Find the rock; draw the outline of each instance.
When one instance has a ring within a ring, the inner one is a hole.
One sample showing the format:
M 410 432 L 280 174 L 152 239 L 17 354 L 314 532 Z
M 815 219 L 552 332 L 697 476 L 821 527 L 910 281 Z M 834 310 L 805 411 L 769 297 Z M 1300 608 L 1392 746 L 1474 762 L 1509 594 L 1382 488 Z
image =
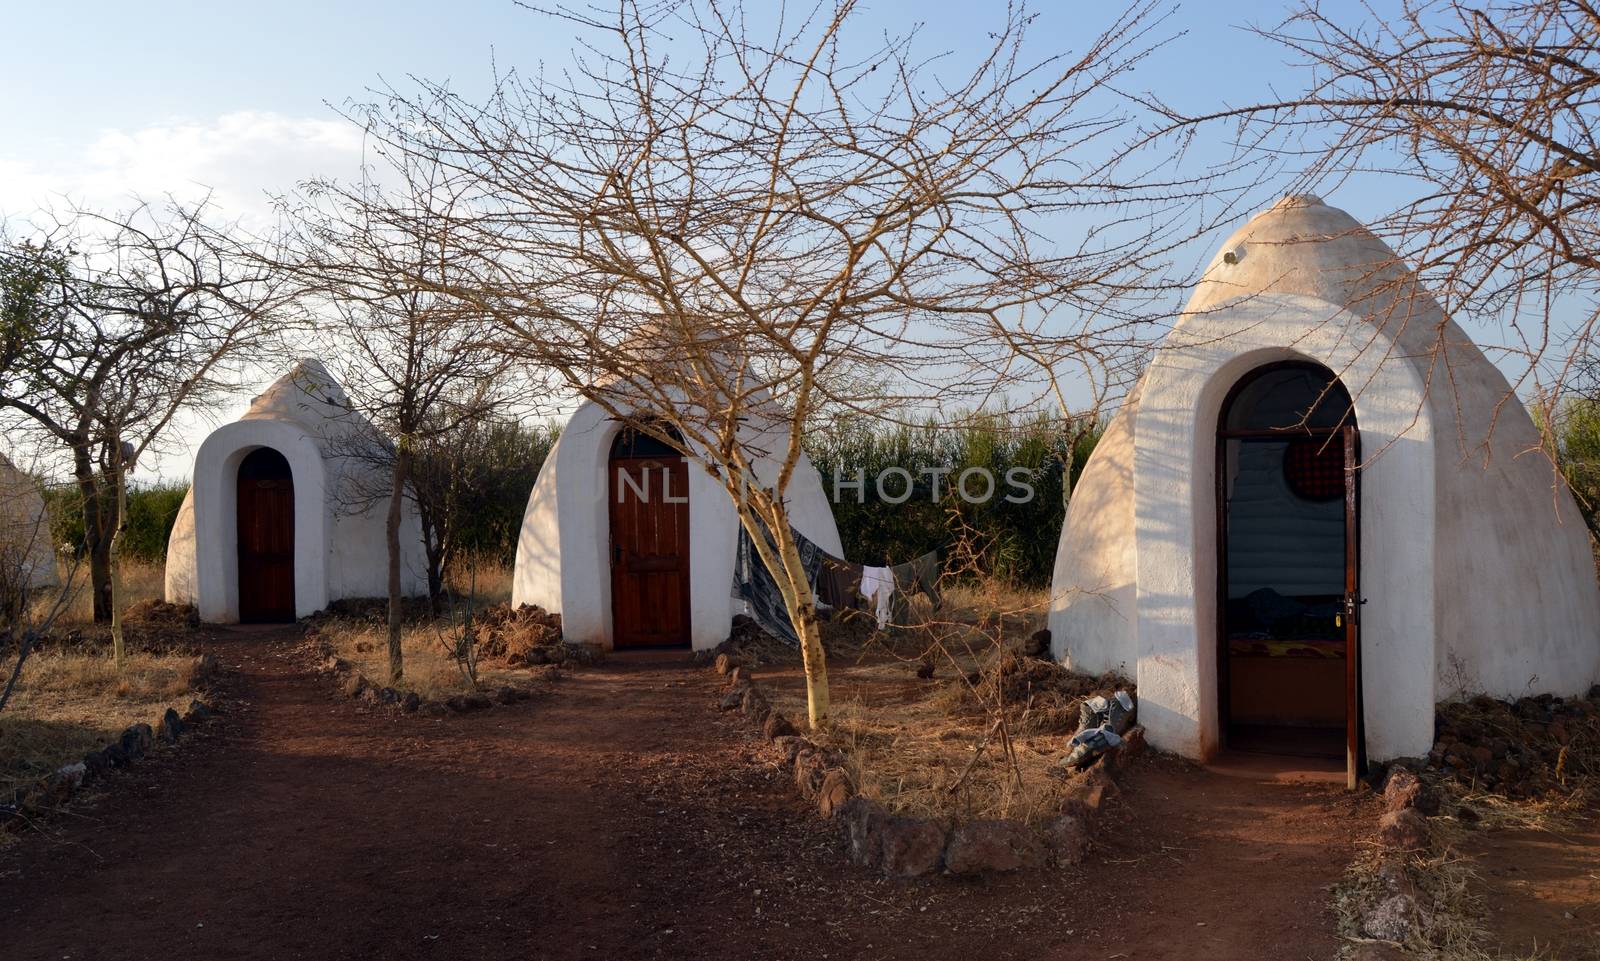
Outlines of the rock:
M 441 718 L 446 716 L 450 713 L 450 709 L 445 703 L 435 700 L 423 700 L 418 707 L 418 713 L 428 718 Z
M 360 694 L 358 699 L 363 703 L 372 706 L 377 706 L 380 702 L 380 690 L 375 687 L 366 687 Z
M 1125 765 L 1144 753 L 1148 747 L 1144 727 L 1135 725 L 1122 735 L 1120 743 L 1109 752 L 1111 762 L 1119 766 Z
M 817 797 L 819 813 L 825 819 L 830 819 L 841 810 L 853 795 L 853 790 L 847 773 L 841 768 L 834 767 L 827 770 L 824 775 L 817 791 Z
M 814 798 L 820 789 L 828 767 L 826 759 L 821 751 L 814 749 L 798 752 L 794 762 L 794 772 L 796 785 L 805 797 Z
M 1423 849 L 1427 846 L 1429 838 L 1425 820 L 1417 811 L 1411 808 L 1403 808 L 1398 810 L 1386 812 L 1379 821 L 1379 841 L 1385 848 L 1396 851 L 1411 851 Z
M 495 694 L 495 700 L 502 705 L 508 705 L 516 703 L 522 699 L 519 695 L 518 689 L 509 685 L 500 687 Z
M 1349 952 L 1343 956 L 1344 961 L 1408 961 L 1410 956 L 1403 950 L 1393 945 L 1372 941 L 1363 941 L 1349 946 Z
M 354 698 L 360 696 L 369 686 L 367 679 L 360 673 L 356 672 L 347 677 L 340 688 L 346 697 Z
M 1032 633 L 1022 645 L 1023 656 L 1039 658 L 1050 658 L 1051 632 L 1047 629 L 1042 629 Z
M 1487 767 L 1494 759 L 1493 752 L 1488 747 L 1481 745 L 1474 745 L 1467 751 L 1471 762 L 1477 767 L 1481 769 Z
M 421 705 L 422 701 L 421 697 L 414 691 L 409 691 L 401 698 L 400 705 L 401 709 L 406 713 L 413 713 L 417 712 Z
M 728 686 L 731 688 L 737 688 L 744 684 L 748 683 L 750 679 L 750 672 L 742 666 L 733 666 L 727 674 L 728 680 Z
M 1038 865 L 1042 861 L 1043 848 L 1033 831 L 1021 822 L 1010 820 L 978 820 L 957 825 L 951 833 L 944 855 L 945 869 L 955 875 L 973 875 L 988 872 L 1009 872 Z
M 792 765 L 798 753 L 802 750 L 811 747 L 810 742 L 799 736 L 781 736 L 773 739 L 773 744 L 777 748 L 785 764 Z
M 119 740 L 101 749 L 100 753 L 111 767 L 118 768 L 127 766 L 132 760 Z
M 742 704 L 746 688 L 743 685 L 732 689 L 726 693 L 718 704 L 719 710 L 728 711 L 739 708 Z
M 797 736 L 798 732 L 790 721 L 780 713 L 775 711 L 770 711 L 763 725 L 763 736 L 770 741 L 782 737 L 790 737 Z
M 103 776 L 112 768 L 113 764 L 106 751 L 104 749 L 89 752 L 84 755 L 82 762 L 85 768 L 85 781 L 93 780 Z
M 88 766 L 83 762 L 77 762 L 60 767 L 54 776 L 67 784 L 70 791 L 74 791 L 85 782 L 88 774 Z
M 740 707 L 745 715 L 758 722 L 763 722 L 771 711 L 771 707 L 766 698 L 760 691 L 753 686 L 749 686 L 745 688 Z
M 197 658 L 195 663 L 194 672 L 196 679 L 204 681 L 214 677 L 220 672 L 220 667 L 216 657 L 210 653 L 204 653 Z
M 188 725 L 197 725 L 211 719 L 213 712 L 203 701 L 194 698 L 188 707 L 183 719 Z
M 846 801 L 835 813 L 845 823 L 849 839 L 851 859 L 858 865 L 874 866 L 880 863 L 882 856 L 882 831 L 888 819 L 881 805 L 868 798 L 857 796 Z
M 176 743 L 178 738 L 183 732 L 183 722 L 175 710 L 169 707 L 163 715 L 156 732 L 157 739 L 169 744 Z
M 1091 835 L 1088 821 L 1084 816 L 1073 813 L 1066 813 L 1053 820 L 1045 829 L 1045 842 L 1059 865 L 1079 865 L 1086 855 L 1091 843 Z
M 942 863 L 946 840 L 946 832 L 940 825 L 930 820 L 908 817 L 889 817 L 881 828 L 881 864 L 886 873 L 900 877 L 917 877 L 938 870 Z
M 400 693 L 393 687 L 386 686 L 377 691 L 377 702 L 384 705 L 390 705 L 398 703 L 400 699 Z
M 488 695 L 480 692 L 475 692 L 466 695 L 466 699 L 469 709 L 474 710 L 483 710 L 493 707 L 493 701 Z
M 726 653 L 721 653 L 716 655 L 715 659 L 713 663 L 715 672 L 720 675 L 727 675 L 737 666 L 731 657 Z
M 1413 929 L 1417 913 L 1417 902 L 1408 894 L 1401 893 L 1391 895 L 1381 900 L 1365 913 L 1361 921 L 1362 932 L 1369 937 L 1386 941 L 1399 942 L 1404 941 Z
M 136 760 L 143 757 L 153 743 L 153 732 L 149 725 L 141 723 L 131 726 L 124 731 L 120 738 L 120 747 L 130 761 Z
M 1106 799 L 1115 797 L 1120 793 L 1110 774 L 1104 765 L 1095 765 L 1070 779 L 1067 794 L 1069 799 L 1078 803 L 1086 810 L 1090 812 L 1098 811 Z
M 487 695 L 480 693 L 471 693 L 455 695 L 447 699 L 445 703 L 451 711 L 458 713 L 466 713 L 486 709 L 492 707 L 493 702 Z
M 935 662 L 930 659 L 923 659 L 919 664 L 915 673 L 919 679 L 928 680 L 934 678 L 936 667 Z
M 1437 792 L 1411 771 L 1404 768 L 1393 768 L 1389 774 L 1384 787 L 1384 803 L 1386 813 L 1414 807 L 1422 815 L 1431 816 L 1439 812 L 1439 798 Z

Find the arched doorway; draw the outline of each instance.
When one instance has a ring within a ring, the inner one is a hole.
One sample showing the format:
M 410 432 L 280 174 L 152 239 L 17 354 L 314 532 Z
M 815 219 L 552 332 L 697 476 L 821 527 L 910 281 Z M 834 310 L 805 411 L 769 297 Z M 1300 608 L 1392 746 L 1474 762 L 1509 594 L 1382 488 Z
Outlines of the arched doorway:
M 237 527 L 239 619 L 245 623 L 289 622 L 295 620 L 294 535 L 294 492 L 291 468 L 283 453 L 268 447 L 258 447 L 243 458 L 237 474 Z
M 1286 362 L 1256 368 L 1235 384 L 1224 403 L 1217 430 L 1218 576 L 1218 680 L 1223 746 L 1236 750 L 1345 759 L 1350 779 L 1361 767 L 1358 619 L 1358 434 L 1350 396 L 1330 370 L 1312 363 Z
M 685 458 L 662 440 L 629 426 L 623 426 L 612 444 L 609 459 L 610 570 L 613 643 L 616 648 L 689 646 L 691 640 L 690 599 L 688 473 Z

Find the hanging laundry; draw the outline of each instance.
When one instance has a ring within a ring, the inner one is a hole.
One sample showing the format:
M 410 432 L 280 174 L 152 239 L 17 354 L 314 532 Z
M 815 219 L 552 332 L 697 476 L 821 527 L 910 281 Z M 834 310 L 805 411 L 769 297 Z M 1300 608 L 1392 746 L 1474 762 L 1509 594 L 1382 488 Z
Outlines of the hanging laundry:
M 791 620 L 778 583 L 764 564 L 748 532 L 741 524 L 736 552 L 732 590 L 733 598 L 744 601 L 749 615 L 764 631 L 792 647 L 799 647 L 799 638 Z M 815 591 L 823 558 L 828 556 L 813 543 L 791 528 L 807 579 Z M 763 530 L 769 550 L 776 553 L 776 544 L 770 533 Z
M 942 599 L 937 586 L 942 572 L 938 552 L 934 550 L 912 561 L 889 568 L 894 581 L 892 616 L 896 623 L 905 623 L 908 619 L 909 599 L 917 593 L 927 594 L 935 611 L 942 605 Z
M 883 567 L 864 567 L 860 592 L 873 607 L 878 627 L 882 628 L 890 622 L 892 615 L 892 600 L 895 590 L 895 583 L 891 568 Z
M 822 567 L 818 577 L 817 588 L 818 599 L 824 604 L 836 611 L 862 610 L 862 597 L 860 591 L 864 567 L 823 553 Z

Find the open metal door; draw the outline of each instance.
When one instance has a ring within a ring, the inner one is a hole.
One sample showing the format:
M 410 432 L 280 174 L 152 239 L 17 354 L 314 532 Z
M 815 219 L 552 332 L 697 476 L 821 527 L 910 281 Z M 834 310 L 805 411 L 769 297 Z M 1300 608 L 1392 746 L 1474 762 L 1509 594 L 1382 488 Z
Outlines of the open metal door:
M 1345 480 L 1345 592 L 1342 618 L 1345 637 L 1346 697 L 1346 734 L 1347 788 L 1354 789 L 1365 766 L 1361 687 L 1360 642 L 1360 609 L 1363 602 L 1360 596 L 1359 571 L 1359 431 L 1354 425 L 1345 425 L 1341 430 L 1343 437 Z

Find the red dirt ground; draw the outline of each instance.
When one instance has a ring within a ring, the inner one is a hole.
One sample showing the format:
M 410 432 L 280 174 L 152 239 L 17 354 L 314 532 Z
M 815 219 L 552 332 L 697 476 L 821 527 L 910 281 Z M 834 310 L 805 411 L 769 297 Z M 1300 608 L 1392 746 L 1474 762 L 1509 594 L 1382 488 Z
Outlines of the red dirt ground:
M 1509 830 L 1476 834 L 1464 847 L 1464 854 L 1473 860 L 1479 881 L 1473 892 L 1484 897 L 1488 911 L 1488 926 L 1493 939 L 1508 956 L 1591 961 L 1600 957 L 1600 821 L 1592 817 L 1560 830 Z
M 548 698 L 437 721 L 378 713 L 341 698 L 290 651 L 291 632 L 222 631 L 207 645 L 236 672 L 229 715 L 207 734 L 117 777 L 107 793 L 0 853 L 0 954 L 6 961 L 175 958 L 314 959 L 876 959 L 1330 959 L 1337 949 L 1326 897 L 1374 816 L 1371 804 L 1326 785 L 1270 783 L 1156 760 L 1125 775 L 1123 798 L 1102 822 L 1101 845 L 1081 869 L 971 882 L 886 880 L 846 862 L 840 828 L 815 819 L 744 721 L 714 711 L 715 676 L 678 662 L 620 660 L 567 677 Z

